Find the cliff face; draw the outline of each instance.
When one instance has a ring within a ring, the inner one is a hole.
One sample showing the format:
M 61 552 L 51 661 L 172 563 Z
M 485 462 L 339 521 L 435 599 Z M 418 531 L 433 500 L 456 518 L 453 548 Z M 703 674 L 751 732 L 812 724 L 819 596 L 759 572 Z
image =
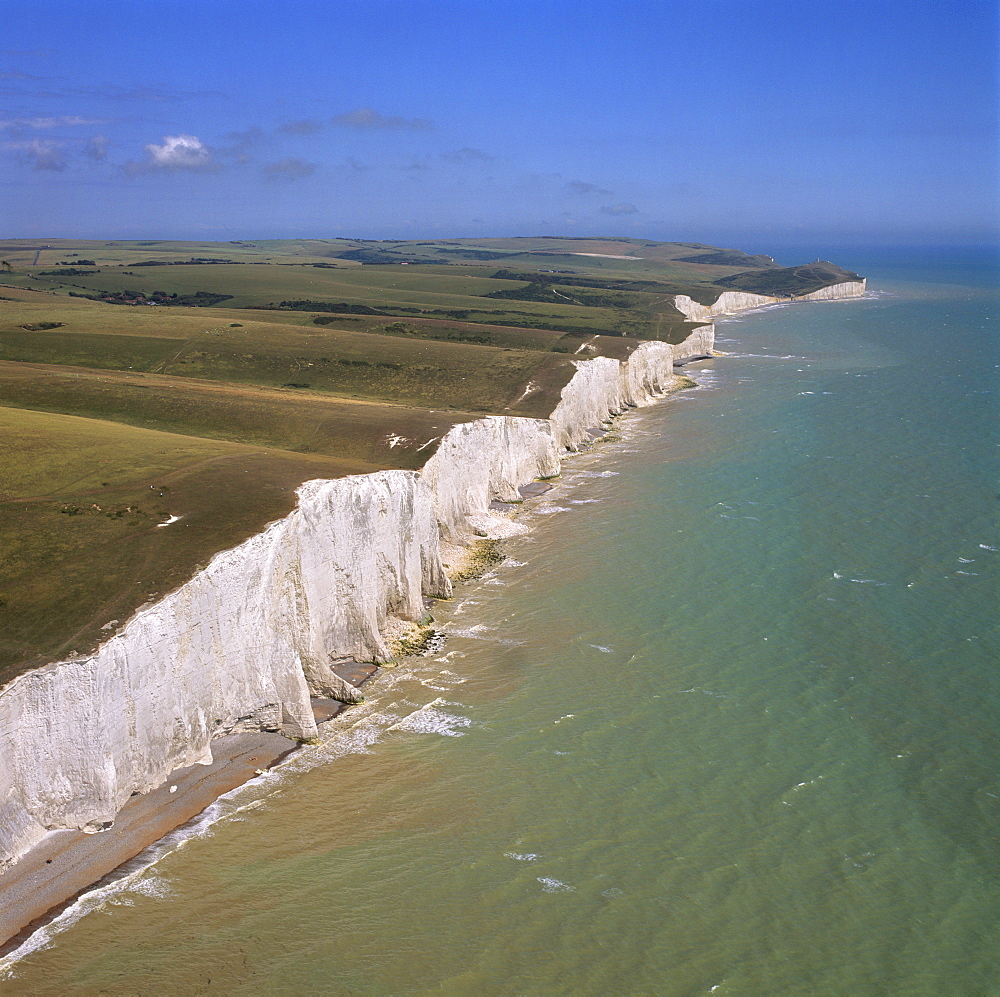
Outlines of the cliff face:
M 625 406 L 622 388 L 621 363 L 608 358 L 597 358 L 593 360 L 573 362 L 577 372 L 563 390 L 559 402 L 550 417 L 556 439 L 561 448 L 575 449 L 588 435 L 588 429 L 599 429 L 608 416 L 623 411 Z M 672 374 L 672 356 L 669 366 Z
M 577 372 L 562 393 L 560 401 L 550 417 L 558 447 L 573 450 L 588 437 L 588 430 L 599 428 L 609 415 L 619 414 L 629 407 L 646 405 L 671 387 L 674 381 L 673 364 L 675 359 L 710 354 L 714 343 L 714 327 L 704 325 L 678 346 L 657 342 L 643 342 L 623 364 L 605 357 L 576 362 Z
M 277 730 L 297 739 L 316 736 L 309 690 L 351 701 L 358 692 L 331 671 L 331 661 L 341 657 L 384 661 L 390 657 L 380 635 L 388 612 L 415 619 L 422 613 L 422 593 L 445 595 L 450 590 L 438 557 L 438 536 L 431 494 L 415 471 L 390 471 L 302 485 L 298 509 L 233 550 L 222 552 L 188 582 L 156 604 L 142 610 L 91 657 L 60 662 L 18 677 L 0 693 L 0 868 L 54 827 L 97 828 L 110 821 L 133 791 L 144 792 L 163 782 L 178 767 L 211 760 L 210 738 L 242 728 Z
M 560 454 L 576 446 L 611 414 L 649 402 L 674 382 L 673 359 L 711 353 L 714 329 L 705 325 L 682 344 L 643 343 L 625 363 L 605 358 L 579 362 L 550 420 L 492 417 L 452 427 L 422 472 L 390 471 L 303 484 L 296 511 L 236 548 L 218 554 L 206 568 L 164 599 L 141 610 L 92 656 L 55 663 L 18 677 L 0 692 L 0 869 L 14 861 L 52 828 L 96 829 L 109 823 L 132 792 L 144 792 L 164 782 L 174 768 L 211 760 L 211 738 L 237 729 L 267 729 L 306 739 L 317 735 L 308 697 L 313 693 L 354 701 L 359 694 L 330 669 L 338 658 L 385 662 L 390 657 L 382 636 L 388 615 L 417 621 L 423 614 L 423 596 L 451 594 L 439 555 L 440 537 L 459 542 L 473 535 L 502 535 L 516 525 L 489 510 L 491 499 L 518 499 L 518 485 L 559 472 Z
M 737 311 L 750 309 L 777 302 L 779 298 L 739 291 L 724 291 L 713 305 L 705 305 L 695 301 L 686 295 L 675 295 L 675 307 L 691 319 L 701 321 L 710 321 L 715 316 Z
M 521 499 L 517 486 L 539 478 L 559 474 L 559 451 L 551 421 L 496 416 L 454 426 L 443 438 L 437 451 L 420 472 L 433 497 L 442 536 L 449 541 L 460 543 L 470 535 L 499 536 L 512 525 L 509 520 L 490 511 L 491 500 L 514 501 Z
M 858 281 L 849 281 L 825 287 L 811 293 L 797 296 L 796 300 L 804 301 L 837 299 L 842 298 L 863 296 L 866 290 L 866 279 Z
M 847 281 L 827 286 L 811 293 L 789 297 L 781 297 L 764 295 L 743 291 L 723 291 L 717 301 L 711 305 L 704 305 L 695 301 L 686 295 L 675 295 L 675 307 L 690 319 L 698 321 L 709 321 L 716 316 L 760 307 L 771 304 L 793 301 L 827 300 L 863 296 L 866 288 L 866 281 Z

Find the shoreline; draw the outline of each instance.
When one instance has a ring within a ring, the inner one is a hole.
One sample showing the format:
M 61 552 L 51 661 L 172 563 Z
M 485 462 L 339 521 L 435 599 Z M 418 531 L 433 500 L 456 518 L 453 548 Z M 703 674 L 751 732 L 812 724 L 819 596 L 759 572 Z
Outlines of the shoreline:
M 257 732 L 250 734 L 231 734 L 211 740 L 213 763 L 190 765 L 173 770 L 164 782 L 144 794 L 128 799 L 106 829 L 91 833 L 74 830 L 51 830 L 0 875 L 0 959 L 11 955 L 39 929 L 53 922 L 78 899 L 108 881 L 113 883 L 126 864 L 166 836 L 195 820 L 222 796 L 250 782 L 297 749 L 294 741 L 282 734 Z M 627 361 L 616 376 L 646 400 L 621 405 L 622 394 L 600 419 L 595 407 L 603 406 L 602 394 L 584 373 L 583 364 L 592 372 L 601 370 L 601 361 L 583 361 L 578 367 L 580 398 L 571 400 L 558 425 L 564 434 L 576 433 L 579 438 L 562 440 L 570 451 L 590 451 L 593 444 L 608 435 L 607 422 L 630 407 L 671 396 L 686 379 L 672 371 L 688 363 L 713 357 L 689 354 L 674 359 L 663 391 L 631 372 Z M 515 511 L 522 500 L 546 492 L 550 486 L 544 479 L 517 484 L 518 468 L 510 468 L 509 484 L 490 482 L 489 512 L 493 527 L 509 518 L 496 513 Z M 378 666 L 343 662 L 345 666 L 339 680 L 356 688 L 378 671 Z M 313 702 L 314 723 L 328 720 L 347 707 L 332 700 Z M 494 535 L 468 516 L 465 525 L 487 540 Z M 439 517 L 442 547 L 448 532 Z M 554 429 L 558 422 L 552 417 L 546 421 Z M 637 378 L 634 388 L 625 376 Z M 332 670 L 341 671 L 340 662 Z
M 18 863 L 0 877 L 0 940 L 0 959 L 11 955 L 39 929 L 51 923 L 83 896 L 104 884 L 114 882 L 128 863 L 167 836 L 194 821 L 226 793 L 243 786 L 296 750 L 297 746 L 282 735 L 263 733 L 233 734 L 219 739 L 212 765 L 193 765 L 175 771 L 167 782 L 141 796 L 132 797 L 119 812 L 111 829 L 92 833 L 69 829 L 52 831 L 19 859 Z
M 173 771 L 167 781 L 145 794 L 133 796 L 118 813 L 113 824 L 105 830 L 90 833 L 71 829 L 53 830 L 0 875 L 0 964 L 14 954 L 38 932 L 50 925 L 86 896 L 128 878 L 130 863 L 173 834 L 194 826 L 222 797 L 252 783 L 285 760 L 300 753 L 306 747 L 279 733 L 258 732 L 228 734 L 213 740 L 213 762 L 209 765 L 194 764 Z M 525 502 L 541 498 L 558 486 L 558 479 L 532 481 L 518 487 L 520 502 L 492 501 L 492 510 L 514 519 Z M 369 663 L 345 662 L 335 667 L 343 678 L 359 689 L 384 670 Z M 602 441 L 617 434 L 619 416 L 611 416 L 599 436 L 595 431 L 563 459 L 591 454 Z M 324 723 L 345 713 L 353 704 L 313 697 L 312 704 L 316 723 Z M 457 585 L 478 580 L 489 568 L 488 563 L 469 575 L 467 562 L 453 564 Z M 686 383 L 663 394 L 662 401 L 691 386 Z M 468 563 L 476 559 L 474 550 L 461 548 Z M 157 860 L 153 858 L 134 871 L 142 872 Z M 684 364 L 714 357 L 687 358 Z
M 179 768 L 163 783 L 144 794 L 136 794 L 118 811 L 114 823 L 105 830 L 90 833 L 73 829 L 52 830 L 0 876 L 0 962 L 11 956 L 39 930 L 51 924 L 83 897 L 128 876 L 127 865 L 172 834 L 194 825 L 224 796 L 246 786 L 304 748 L 279 732 L 256 731 L 230 734 L 213 740 L 213 761 L 209 765 L 195 764 Z M 314 698 L 312 704 L 316 723 L 324 723 L 344 713 L 350 705 L 332 699 Z M 378 666 L 359 664 L 344 670 L 344 678 L 358 689 L 379 673 Z

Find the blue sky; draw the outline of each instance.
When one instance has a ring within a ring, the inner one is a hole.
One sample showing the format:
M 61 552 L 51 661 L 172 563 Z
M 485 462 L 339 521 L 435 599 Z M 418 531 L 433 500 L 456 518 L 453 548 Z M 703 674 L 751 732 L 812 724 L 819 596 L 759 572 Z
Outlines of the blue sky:
M 997 238 L 997 3 L 804 0 L 188 0 L 2 0 L 4 50 L 0 52 L 0 236 L 216 239 L 307 237 L 404 238 L 525 234 L 608 234 L 737 245 L 755 251 L 786 244 L 983 242 Z

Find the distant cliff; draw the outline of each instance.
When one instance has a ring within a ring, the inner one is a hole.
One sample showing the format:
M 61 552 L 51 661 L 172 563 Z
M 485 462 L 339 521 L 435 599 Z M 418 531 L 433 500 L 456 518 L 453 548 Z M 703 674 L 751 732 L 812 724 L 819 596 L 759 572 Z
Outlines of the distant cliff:
M 791 295 L 765 294 L 742 290 L 723 290 L 713 304 L 702 304 L 685 295 L 675 295 L 675 307 L 691 320 L 710 321 L 716 316 L 760 307 L 767 305 L 795 301 L 828 300 L 863 296 L 866 290 L 866 278 L 859 278 L 823 286 L 811 291 Z M 775 270 L 761 271 L 762 275 L 771 275 Z
M 783 297 L 805 298 L 812 293 L 832 286 L 863 281 L 859 275 L 830 262 L 818 260 L 812 263 L 788 267 L 772 267 L 768 269 L 747 270 L 713 280 L 714 285 L 730 289 Z

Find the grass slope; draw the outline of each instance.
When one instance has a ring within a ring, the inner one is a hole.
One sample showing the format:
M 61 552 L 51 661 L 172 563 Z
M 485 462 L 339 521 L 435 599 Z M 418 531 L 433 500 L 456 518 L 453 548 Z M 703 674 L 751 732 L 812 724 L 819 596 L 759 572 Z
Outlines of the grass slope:
M 739 273 L 718 279 L 715 283 L 726 289 L 734 289 L 777 296 L 795 296 L 807 294 L 837 283 L 861 280 L 860 276 L 829 262 L 819 261 L 810 264 L 793 267 Z

